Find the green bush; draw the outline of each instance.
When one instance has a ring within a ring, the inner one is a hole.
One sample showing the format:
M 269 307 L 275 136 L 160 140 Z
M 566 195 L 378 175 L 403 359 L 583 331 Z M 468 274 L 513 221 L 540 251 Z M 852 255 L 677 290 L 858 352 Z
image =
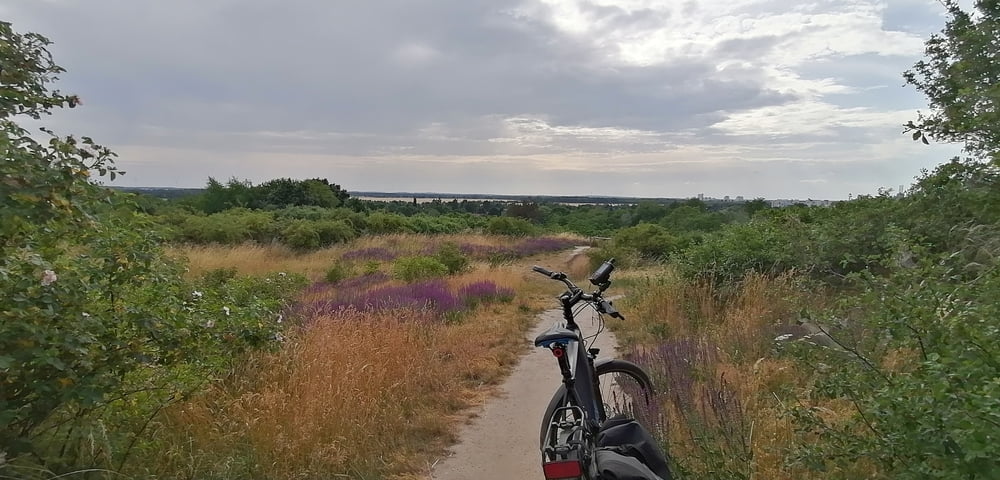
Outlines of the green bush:
M 797 258 L 797 254 L 804 246 L 793 242 L 792 236 L 795 230 L 772 221 L 764 220 L 754 220 L 745 224 L 735 224 L 705 237 L 701 243 L 690 247 L 680 252 L 675 258 L 683 273 L 690 278 L 705 278 L 724 283 L 742 280 L 748 272 L 776 273 L 801 265 Z
M 357 234 L 353 228 L 348 223 L 338 220 L 322 220 L 313 222 L 313 226 L 316 230 L 320 240 L 320 245 L 325 247 L 333 244 L 346 242 L 355 238 Z
M 288 224 L 282 232 L 282 242 L 294 249 L 303 250 L 315 249 L 321 246 L 321 238 L 314 222 L 303 220 L 295 220 Z
M 206 216 L 196 215 L 191 215 L 184 219 L 179 227 L 179 235 L 185 240 L 200 243 L 236 244 L 251 241 L 255 241 L 263 243 L 270 242 L 276 235 L 277 225 L 273 216 L 269 212 L 256 211 L 240 208 L 235 208 Z
M 810 396 L 820 399 L 851 399 L 856 413 L 847 419 L 832 420 L 806 403 L 791 411 L 800 431 L 807 433 L 808 441 L 799 442 L 793 459 L 800 465 L 822 471 L 848 471 L 860 458 L 874 463 L 885 479 L 991 479 L 1000 469 L 1000 458 L 997 454 L 997 433 L 1000 429 L 1000 349 L 996 340 L 1000 335 L 1000 271 L 995 260 L 1000 253 L 995 243 L 982 245 L 993 252 L 994 262 L 986 269 L 976 268 L 969 276 L 947 265 L 946 256 L 922 255 L 923 260 L 918 267 L 900 269 L 887 278 L 866 274 L 855 286 L 862 293 L 843 299 L 841 307 L 824 315 L 825 319 L 850 318 L 853 323 L 833 335 L 847 350 L 804 348 L 794 351 L 798 364 L 815 367 Z M 956 276 L 973 280 L 956 282 Z
M 469 264 L 469 258 L 461 252 L 457 245 L 449 242 L 442 245 L 440 249 L 434 256 L 439 262 L 446 266 L 449 274 L 461 272 L 467 269 Z
M 352 269 L 341 263 L 337 263 L 328 269 L 324 277 L 327 282 L 334 284 L 340 282 L 340 281 L 353 275 Z
M 379 271 L 381 267 L 381 262 L 374 260 L 369 260 L 364 263 L 362 271 L 364 275 L 371 275 Z
M 407 282 L 424 279 L 444 276 L 449 273 L 448 267 L 435 258 L 427 256 L 417 256 L 413 257 L 406 257 L 396 260 L 394 267 L 394 277 Z
M 219 222 L 215 219 L 204 216 L 190 216 L 184 220 L 179 229 L 179 233 L 182 239 L 193 242 L 200 243 L 214 243 L 229 244 L 238 243 L 244 239 L 243 233 L 237 225 L 229 223 Z
M 410 219 L 401 215 L 381 212 L 374 212 L 367 217 L 366 222 L 366 229 L 369 234 L 412 233 L 416 231 Z
M 410 220 L 416 233 L 435 234 L 457 233 L 468 229 L 468 225 L 454 217 L 448 216 L 440 216 L 414 215 Z
M 680 247 L 680 240 L 663 227 L 653 224 L 644 223 L 636 226 L 623 229 L 616 233 L 613 239 L 616 247 L 634 249 L 642 256 L 649 258 L 665 258 L 675 251 Z
M 495 217 L 490 219 L 486 229 L 488 233 L 497 235 L 520 236 L 528 236 L 535 233 L 538 229 L 530 222 L 521 218 L 505 217 Z
M 595 270 L 606 261 L 611 258 L 615 258 L 615 265 L 619 268 L 626 269 L 636 267 L 644 263 L 635 249 L 622 247 L 612 244 L 587 249 L 585 252 L 589 260 L 591 271 Z

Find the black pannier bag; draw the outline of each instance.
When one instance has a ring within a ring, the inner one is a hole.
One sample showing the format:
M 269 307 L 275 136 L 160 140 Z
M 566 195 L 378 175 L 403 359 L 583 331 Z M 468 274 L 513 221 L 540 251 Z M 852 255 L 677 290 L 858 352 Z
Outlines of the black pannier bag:
M 639 459 L 617 453 L 613 450 L 605 449 L 599 449 L 596 453 L 596 461 L 600 480 L 664 480 L 642 463 Z
M 603 480 L 672 480 L 666 457 L 650 434 L 634 419 L 622 417 L 615 417 L 607 420 L 598 435 L 598 450 L 596 456 L 597 466 Z

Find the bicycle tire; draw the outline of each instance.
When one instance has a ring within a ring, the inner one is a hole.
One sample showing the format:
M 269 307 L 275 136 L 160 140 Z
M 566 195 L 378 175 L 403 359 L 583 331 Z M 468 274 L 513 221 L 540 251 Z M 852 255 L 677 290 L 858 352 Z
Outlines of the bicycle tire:
M 595 367 L 602 388 L 602 397 L 605 393 L 605 386 L 623 382 L 617 378 L 625 378 L 625 381 L 633 382 L 627 389 L 633 388 L 645 398 L 641 399 L 647 403 L 651 401 L 655 392 L 653 385 L 647 373 L 634 363 L 618 359 L 607 359 L 596 362 Z M 546 434 L 557 409 L 572 403 L 564 385 L 560 385 L 554 393 L 543 415 L 539 438 L 540 449 L 544 450 L 547 444 Z M 605 417 L 600 419 L 601 424 L 607 418 L 620 414 L 634 416 L 630 406 L 625 404 L 629 400 L 625 400 L 620 404 L 608 404 L 608 399 L 604 398 Z M 620 375 L 625 377 L 616 377 Z M 637 399 L 628 399 L 634 401 Z

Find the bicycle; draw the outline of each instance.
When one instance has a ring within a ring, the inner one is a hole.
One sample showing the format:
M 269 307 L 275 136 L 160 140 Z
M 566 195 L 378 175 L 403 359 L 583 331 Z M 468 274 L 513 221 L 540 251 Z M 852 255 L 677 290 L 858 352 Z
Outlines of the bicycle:
M 576 479 L 595 480 L 599 478 L 594 452 L 598 449 L 598 436 L 606 421 L 619 415 L 634 416 L 633 405 L 635 401 L 649 402 L 654 392 L 652 383 L 647 373 L 634 363 L 617 359 L 596 360 L 600 350 L 592 346 L 604 327 L 604 314 L 619 319 L 625 318 L 603 294 L 611 284 L 610 276 L 614 269 L 614 258 L 602 264 L 588 279 L 596 289 L 590 294 L 571 282 L 564 272 L 554 272 L 536 265 L 532 270 L 565 284 L 568 290 L 558 297 L 563 312 L 564 324 L 558 324 L 538 336 L 534 342 L 536 347 L 548 348 L 557 360 L 562 376 L 562 383 L 553 395 L 543 416 L 539 440 L 542 454 L 542 467 L 546 479 Z M 598 314 L 598 331 L 591 336 L 584 337 L 576 320 L 576 315 L 589 306 Z M 602 391 L 602 386 L 615 388 L 619 391 L 608 393 Z M 607 404 L 607 395 L 614 396 L 615 403 Z M 581 345 L 585 347 L 585 352 L 581 352 Z

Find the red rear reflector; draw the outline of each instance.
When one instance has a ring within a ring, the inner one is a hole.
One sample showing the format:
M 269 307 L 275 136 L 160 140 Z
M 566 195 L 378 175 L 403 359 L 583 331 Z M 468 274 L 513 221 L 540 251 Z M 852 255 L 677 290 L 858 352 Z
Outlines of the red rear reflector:
M 546 463 L 542 465 L 545 478 L 549 480 L 577 478 L 581 477 L 583 473 L 581 463 L 577 460 L 570 460 L 568 461 L 562 461 Z
M 557 358 L 561 358 L 564 354 L 565 353 L 564 349 L 560 348 L 553 348 L 552 351 L 553 355 Z

